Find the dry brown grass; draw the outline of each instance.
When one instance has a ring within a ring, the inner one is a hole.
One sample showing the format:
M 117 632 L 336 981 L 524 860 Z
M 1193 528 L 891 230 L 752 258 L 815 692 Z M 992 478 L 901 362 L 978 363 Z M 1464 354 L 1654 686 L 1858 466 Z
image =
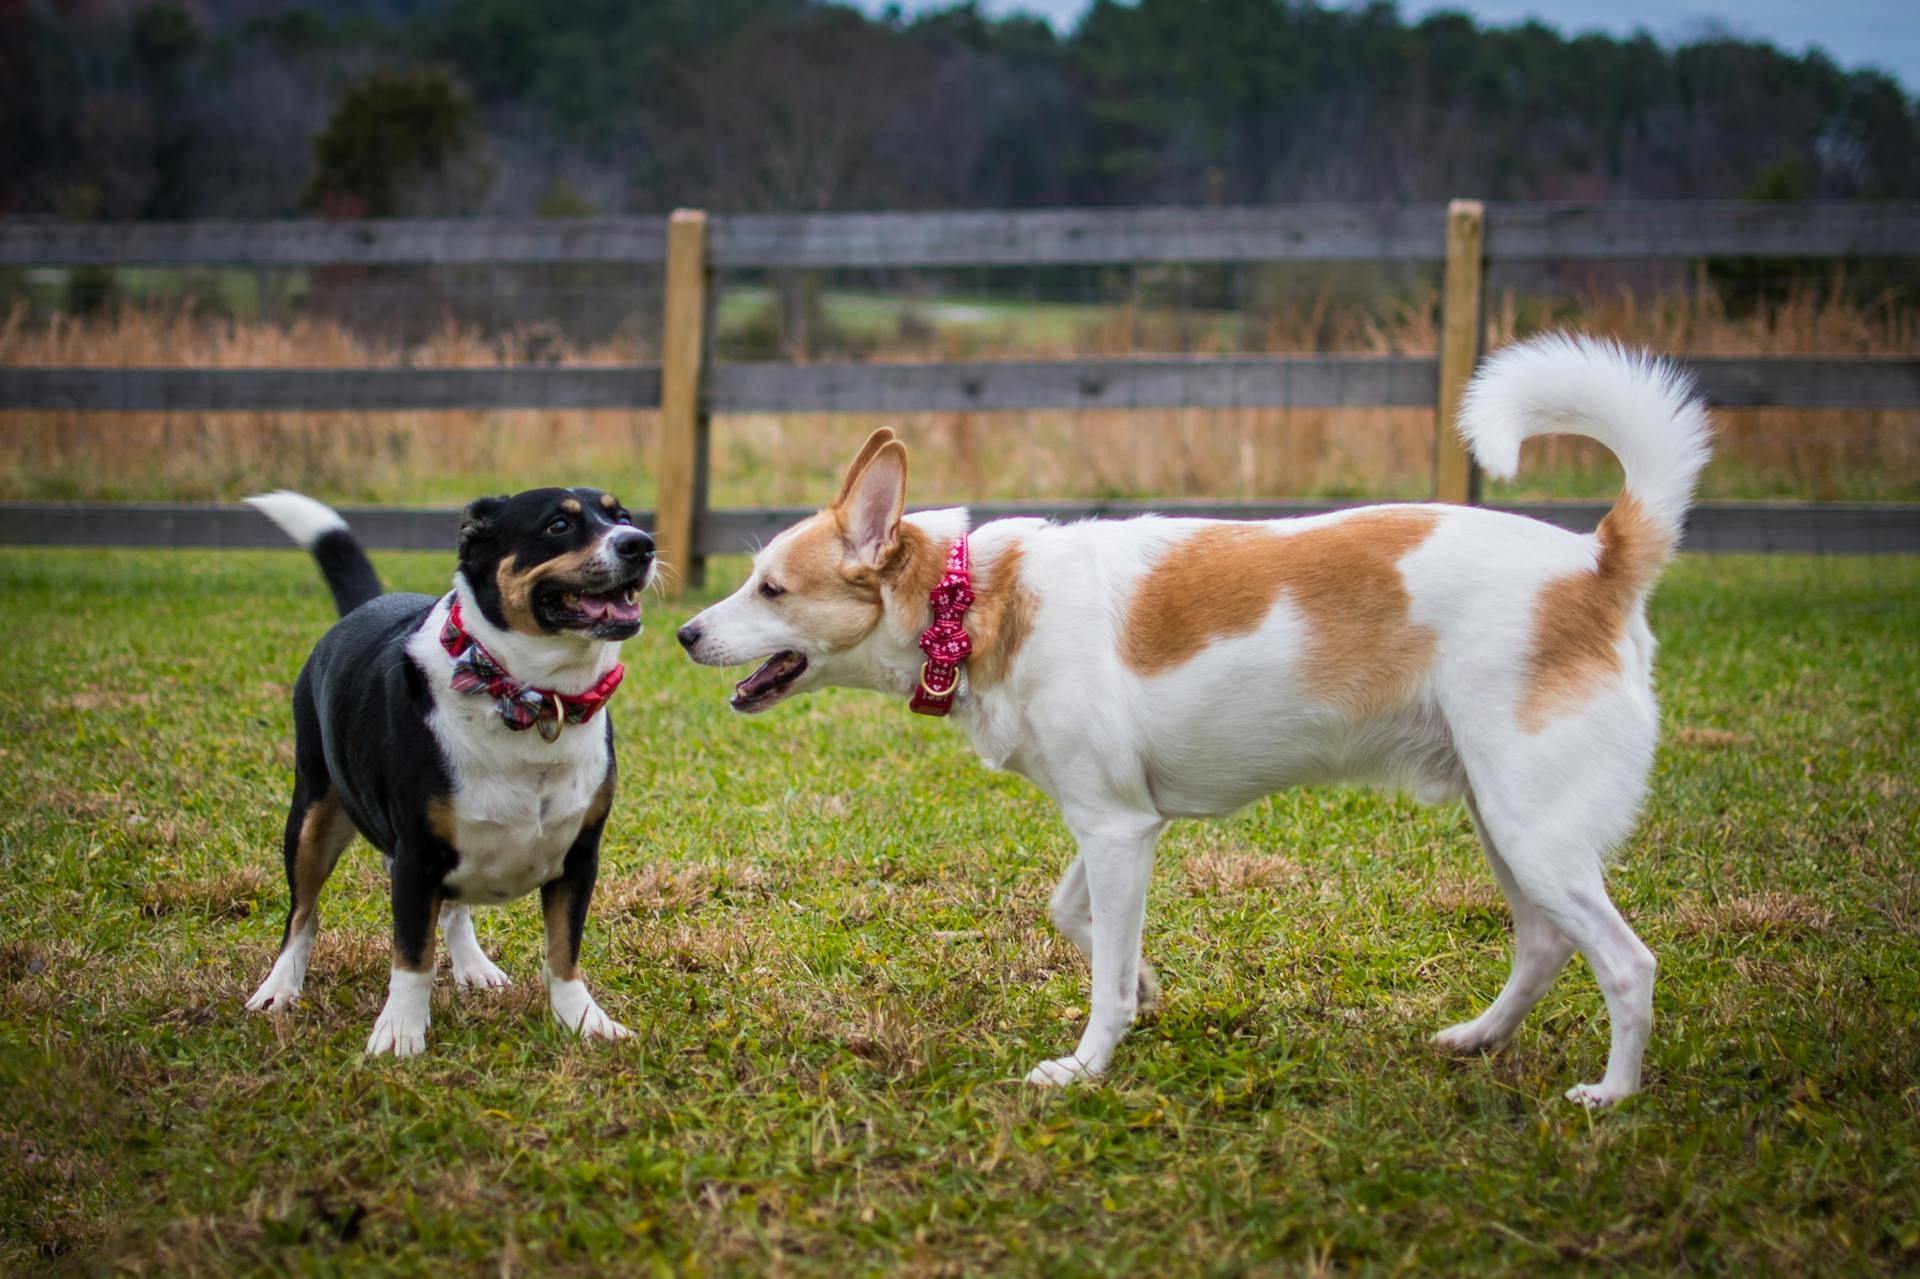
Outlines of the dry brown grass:
M 295 486 L 336 500 L 450 504 L 491 489 L 593 478 L 638 504 L 653 502 L 647 474 L 656 422 L 652 412 L 535 410 L 385 414 L 0 413 L 0 497 L 227 499 L 268 486 Z M 1427 409 L 1254 409 L 887 414 L 914 452 L 916 501 L 1115 497 L 1422 496 L 1429 482 L 1433 417 Z M 0 327 L 0 365 L 233 368 L 506 367 L 529 361 L 586 366 L 651 358 L 635 338 L 571 348 L 544 331 L 489 336 L 451 325 L 413 347 L 364 342 L 327 318 L 302 317 L 280 326 L 209 318 L 182 308 L 126 308 L 99 317 L 30 324 L 18 309 Z M 1239 349 L 1430 355 L 1437 343 L 1430 296 L 1366 308 L 1317 298 L 1273 314 L 1254 331 L 1195 328 L 1190 318 L 1120 306 L 1067 337 L 1007 330 L 982 337 L 882 341 L 871 359 L 1057 357 Z M 1920 345 L 1914 310 L 1897 299 L 1862 306 L 1835 287 L 1803 287 L 1781 303 L 1734 316 L 1709 287 L 1644 299 L 1626 290 L 1582 297 L 1563 323 L 1679 354 L 1915 355 Z M 1708 497 L 1910 498 L 1920 493 L 1920 412 L 1740 410 L 1717 413 L 1718 456 L 1702 487 Z M 816 504 L 872 415 L 756 414 L 727 418 L 715 433 L 714 504 Z M 1532 442 L 1522 468 L 1533 493 L 1610 492 L 1616 473 L 1611 458 L 1589 442 L 1559 439 Z M 1524 330 L 1531 304 L 1508 292 L 1490 310 L 1487 339 L 1496 346 Z
M 1443 871 L 1418 886 L 1418 899 L 1439 915 L 1454 917 L 1482 917 L 1505 923 L 1509 916 L 1509 909 L 1498 887 L 1486 870 L 1476 868 L 1473 872 Z
M 1833 912 L 1802 896 L 1777 890 L 1745 896 L 1686 903 L 1675 911 L 1674 922 L 1680 934 L 1698 936 L 1798 938 L 1830 931 L 1836 919 Z
M 1696 726 L 1683 725 L 1673 729 L 1672 740 L 1678 745 L 1698 749 L 1725 750 L 1752 745 L 1755 739 L 1750 735 L 1727 730 Z
M 274 877 L 264 865 L 249 865 L 230 869 L 203 878 L 187 879 L 165 878 L 146 884 L 140 892 L 142 914 L 154 918 L 185 911 L 213 920 L 245 919 L 263 902 L 273 901 Z
M 1252 891 L 1285 889 L 1300 883 L 1305 873 L 1298 863 L 1278 854 L 1258 852 L 1247 853 L 1217 848 L 1184 858 L 1180 865 L 1187 892 L 1197 898 L 1226 893 L 1238 894 Z

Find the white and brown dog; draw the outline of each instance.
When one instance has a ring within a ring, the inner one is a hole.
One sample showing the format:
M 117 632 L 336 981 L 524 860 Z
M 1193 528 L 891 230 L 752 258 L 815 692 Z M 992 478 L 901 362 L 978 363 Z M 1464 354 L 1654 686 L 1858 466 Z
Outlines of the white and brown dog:
M 753 713 L 825 684 L 875 689 L 960 718 L 984 761 L 1025 775 L 1057 802 L 1080 850 L 1052 897 L 1053 921 L 1092 961 L 1091 1016 L 1075 1051 L 1034 1067 L 1031 1082 L 1055 1085 L 1101 1073 L 1156 981 L 1140 956 L 1144 909 L 1156 840 L 1172 818 L 1226 815 L 1284 786 L 1342 780 L 1406 787 L 1428 801 L 1464 800 L 1513 915 L 1517 942 L 1510 978 L 1490 1008 L 1436 1038 L 1461 1052 L 1503 1044 L 1578 948 L 1596 971 L 1612 1026 L 1605 1077 L 1568 1091 L 1574 1101 L 1603 1106 L 1636 1092 L 1650 1029 L 1655 960 L 1609 900 L 1602 874 L 1608 855 L 1633 829 L 1654 754 L 1658 723 L 1644 602 L 1676 544 L 1710 437 L 1706 413 L 1674 368 L 1602 342 L 1554 336 L 1510 348 L 1488 360 L 1467 394 L 1461 428 L 1480 466 L 1499 478 L 1515 473 L 1523 439 L 1546 433 L 1582 433 L 1607 445 L 1624 465 L 1626 490 L 1592 536 L 1477 507 L 1395 504 L 1257 524 L 1153 517 L 1065 524 L 1010 518 L 971 528 L 964 508 L 905 514 L 907 452 L 885 429 L 867 440 L 832 506 L 784 532 L 759 553 L 742 588 L 689 621 L 678 636 L 696 662 L 721 666 L 769 658 L 734 689 L 735 709 Z

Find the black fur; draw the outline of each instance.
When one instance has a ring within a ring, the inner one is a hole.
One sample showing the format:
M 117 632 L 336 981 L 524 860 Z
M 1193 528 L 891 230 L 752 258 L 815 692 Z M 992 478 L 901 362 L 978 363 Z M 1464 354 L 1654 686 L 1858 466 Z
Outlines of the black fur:
M 339 615 L 343 617 L 361 605 L 382 594 L 384 589 L 375 569 L 355 538 L 343 528 L 323 533 L 310 548 L 334 597 Z

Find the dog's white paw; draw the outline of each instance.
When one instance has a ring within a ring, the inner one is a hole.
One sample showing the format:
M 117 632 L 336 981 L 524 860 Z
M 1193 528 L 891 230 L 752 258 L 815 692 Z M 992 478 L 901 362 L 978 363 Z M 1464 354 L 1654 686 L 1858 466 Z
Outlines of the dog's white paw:
M 508 988 L 512 983 L 510 977 L 482 953 L 476 949 L 471 955 L 454 956 L 452 963 L 452 974 L 455 985 L 464 990 L 491 990 Z
M 267 977 L 245 1005 L 249 1010 L 267 1012 L 283 1012 L 300 998 L 312 943 L 312 933 L 296 933 L 278 956 Z
M 1477 1019 L 1449 1027 L 1433 1034 L 1430 1042 L 1443 1050 L 1464 1055 L 1497 1050 L 1505 1045 L 1508 1037 L 1482 1025 Z
M 629 1037 L 631 1032 L 604 1012 L 587 990 L 583 981 L 551 981 L 549 985 L 551 1013 L 560 1024 L 583 1039 L 596 1039 L 612 1041 Z
M 411 1018 L 404 1015 L 397 1015 L 389 1009 L 384 1010 L 372 1031 L 365 1050 L 368 1056 L 390 1054 L 398 1058 L 405 1058 L 425 1052 L 427 1021 L 423 1018 Z
M 397 1058 L 405 1058 L 424 1052 L 430 1019 L 429 1008 L 433 974 L 396 971 L 391 974 L 388 998 L 368 1040 L 365 1051 L 368 1056 L 391 1054 Z
M 263 1012 L 282 1012 L 298 1001 L 303 988 L 302 983 L 289 979 L 276 968 L 249 999 L 246 1004 L 247 1010 Z
M 1026 1083 L 1042 1086 L 1064 1086 L 1095 1078 L 1098 1073 L 1087 1068 L 1085 1064 L 1076 1057 L 1069 1056 L 1043 1062 L 1030 1071 L 1026 1078 Z
M 1605 1108 L 1613 1105 L 1634 1094 L 1638 1089 L 1618 1086 L 1609 1086 L 1604 1081 L 1596 1084 L 1578 1084 L 1567 1090 L 1565 1095 L 1567 1099 L 1589 1110 Z

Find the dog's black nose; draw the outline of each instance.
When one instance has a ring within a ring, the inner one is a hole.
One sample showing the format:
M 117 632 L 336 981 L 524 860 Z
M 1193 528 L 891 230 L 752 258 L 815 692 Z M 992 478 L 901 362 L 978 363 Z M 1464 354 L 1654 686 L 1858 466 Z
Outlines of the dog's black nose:
M 689 622 L 677 630 L 677 638 L 684 648 L 690 650 L 697 644 L 701 637 L 701 630 L 697 623 Z
M 616 544 L 616 552 L 622 560 L 632 564 L 644 564 L 653 557 L 655 548 L 654 539 L 649 533 L 636 530 L 620 538 Z

